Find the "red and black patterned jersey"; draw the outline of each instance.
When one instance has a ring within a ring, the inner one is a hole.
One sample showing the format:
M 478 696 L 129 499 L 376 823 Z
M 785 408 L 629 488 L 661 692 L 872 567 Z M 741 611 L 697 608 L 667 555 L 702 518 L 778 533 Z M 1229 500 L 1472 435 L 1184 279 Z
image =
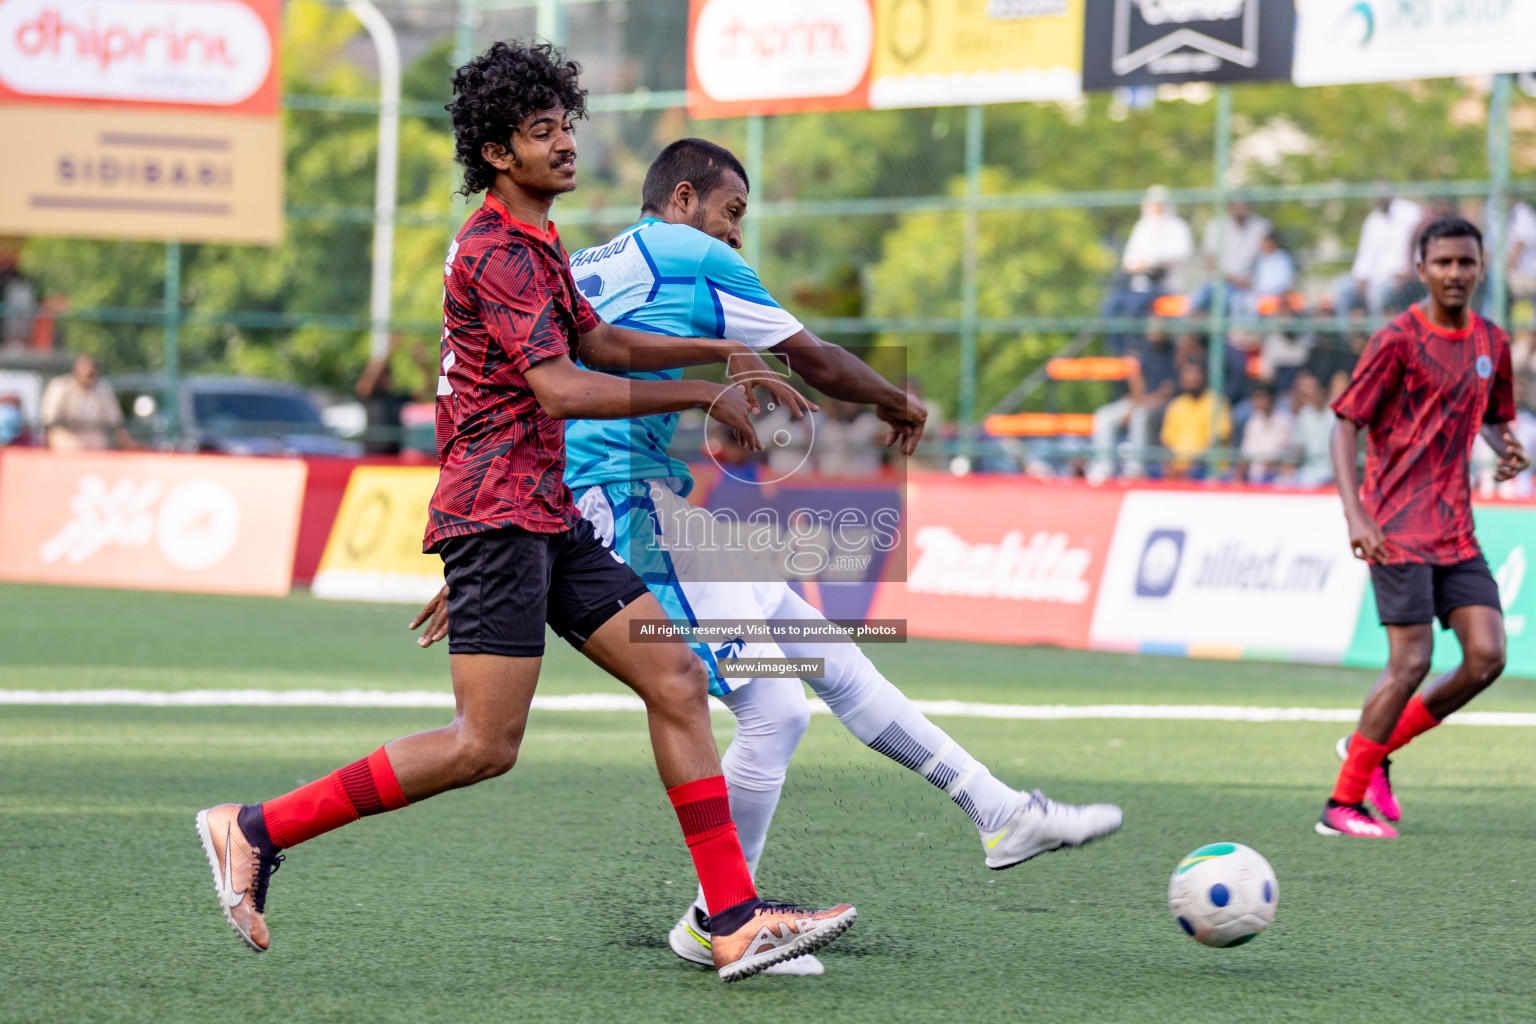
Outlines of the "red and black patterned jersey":
M 1366 469 L 1360 492 L 1364 509 L 1381 526 L 1386 539 L 1385 564 L 1418 563 L 1449 565 L 1478 556 L 1470 503 L 1470 449 L 1482 424 L 1507 422 L 1516 416 L 1510 350 L 1505 332 L 1472 312 L 1468 327 L 1455 331 L 1432 325 L 1417 304 L 1372 336 L 1344 393 L 1333 404 L 1334 412 L 1367 429 Z
M 580 518 L 565 482 L 564 422 L 550 418 L 540 407 L 524 375 L 531 365 L 561 354 L 576 355 L 578 338 L 601 322 L 571 281 L 567 257 L 552 222 L 546 232 L 513 219 L 500 201 L 490 195 L 453 240 L 445 266 L 444 325 L 436 406 L 436 438 L 441 473 L 430 506 L 423 550 L 433 552 L 448 538 L 513 526 L 541 534 L 569 530 Z

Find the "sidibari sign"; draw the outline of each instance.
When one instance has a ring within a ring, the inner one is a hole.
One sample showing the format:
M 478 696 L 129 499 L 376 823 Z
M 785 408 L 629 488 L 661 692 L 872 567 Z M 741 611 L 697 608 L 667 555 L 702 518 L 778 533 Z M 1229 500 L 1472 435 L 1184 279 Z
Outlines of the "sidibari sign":
M 799 110 L 862 108 L 867 106 L 867 87 L 874 35 L 873 17 L 869 0 L 705 0 L 692 0 L 689 40 L 688 85 L 690 109 L 697 117 L 781 113 Z

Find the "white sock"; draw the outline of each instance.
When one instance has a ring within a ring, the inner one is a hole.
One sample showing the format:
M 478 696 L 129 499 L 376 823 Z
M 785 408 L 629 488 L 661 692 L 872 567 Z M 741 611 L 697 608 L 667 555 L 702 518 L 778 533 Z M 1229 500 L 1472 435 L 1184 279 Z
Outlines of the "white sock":
M 809 722 L 809 705 L 800 679 L 765 678 L 751 681 L 721 698 L 737 718 L 737 730 L 720 763 L 727 786 L 730 810 L 749 870 L 755 877 L 784 782 L 789 761 Z M 708 914 L 701 887 L 695 903 L 701 914 Z
M 790 658 L 825 658 L 826 677 L 806 680 L 843 724 L 859 741 L 919 774 L 944 791 L 959 805 L 982 831 L 996 831 L 1018 807 L 1018 793 L 991 775 L 990 771 L 917 710 L 903 693 L 884 678 L 857 645 L 849 643 L 778 643 Z M 802 613 L 793 610 L 783 617 L 820 618 L 807 603 Z

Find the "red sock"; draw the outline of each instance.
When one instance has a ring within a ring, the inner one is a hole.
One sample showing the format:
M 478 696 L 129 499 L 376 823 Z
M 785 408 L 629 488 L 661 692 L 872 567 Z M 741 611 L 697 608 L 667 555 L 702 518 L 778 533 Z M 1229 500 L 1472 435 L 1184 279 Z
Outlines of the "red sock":
M 707 909 L 712 916 L 734 905 L 756 898 L 757 894 L 740 845 L 736 827 L 730 816 L 726 785 L 722 775 L 697 780 L 669 789 L 667 793 L 676 811 L 705 896 Z
M 1340 770 L 1332 798 L 1339 803 L 1358 804 L 1362 802 L 1372 775 L 1387 753 L 1387 745 L 1370 741 L 1356 731 L 1349 740 L 1347 757 Z
M 1415 694 L 1408 702 L 1387 743 L 1387 752 L 1392 753 L 1405 746 L 1418 736 L 1440 724 L 1440 720 L 1435 718 L 1427 709 L 1420 694 Z
M 277 847 L 286 849 L 365 816 L 401 808 L 407 803 L 384 748 L 380 747 L 366 758 L 337 770 L 318 780 L 261 805 L 269 837 Z

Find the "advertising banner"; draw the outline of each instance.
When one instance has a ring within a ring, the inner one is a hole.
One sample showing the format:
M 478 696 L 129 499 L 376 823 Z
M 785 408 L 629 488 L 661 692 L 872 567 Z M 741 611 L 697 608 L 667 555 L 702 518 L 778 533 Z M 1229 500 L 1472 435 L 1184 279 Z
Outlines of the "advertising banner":
M 905 582 L 882 582 L 869 617 L 907 620 L 910 636 L 1002 643 L 1042 643 L 1085 648 L 1096 598 L 1124 491 L 1043 486 L 1005 477 L 957 479 L 938 474 L 909 477 L 907 489 L 908 513 L 904 523 L 909 563 Z
M 239 594 L 280 595 L 288 593 L 305 473 L 300 460 L 111 453 L 67 454 L 9 448 L 0 457 L 0 578 L 21 582 Z
M 876 44 L 868 98 L 872 107 L 908 107 L 1070 99 L 1080 94 L 1084 0 L 877 0 L 875 26 Z
M 1536 506 L 1473 505 L 1477 537 L 1498 584 L 1503 607 L 1507 649 L 1507 675 L 1536 679 L 1536 578 L 1531 575 L 1532 562 L 1536 557 Z M 1346 665 L 1379 668 L 1386 664 L 1388 648 L 1385 631 L 1379 622 L 1373 591 L 1366 586 L 1352 642 L 1344 659 Z M 1460 660 L 1460 649 L 1453 632 L 1442 630 L 1436 622 L 1433 672 L 1439 672 L 1455 666 Z
M 869 73 L 874 37 L 874 19 L 869 0 L 691 0 L 688 45 L 687 89 L 690 114 L 698 118 L 774 114 L 811 110 L 867 108 Z
M 1291 76 L 1295 16 L 1292 0 L 1087 0 L 1082 69 L 1084 89 L 1093 90 L 1194 81 L 1236 81 L 1285 79 Z
M 392 467 L 360 466 L 353 471 L 312 584 L 313 595 L 323 598 L 384 602 L 421 603 L 437 593 L 445 580 L 440 556 L 422 554 L 421 547 L 427 521 L 427 509 L 438 478 L 438 466 Z
M 0 232 L 110 238 L 145 238 L 274 244 L 283 232 L 282 175 L 284 149 L 278 108 L 280 0 L 0 0 L 0 131 L 8 144 L 0 150 L 0 177 L 8 186 L 0 196 Z
M 1094 648 L 1206 657 L 1339 662 L 1351 645 L 1357 613 L 1368 575 L 1365 565 L 1352 557 L 1338 499 L 1330 495 L 1137 491 L 1126 494 L 1103 576 L 1089 638 Z
M 1411 3 L 1381 0 L 1296 0 L 1297 20 L 1293 79 L 1298 86 L 1402 80 L 1536 70 L 1536 4 L 1528 0 L 1494 0 L 1484 3 L 1469 3 L 1464 0 L 1417 0 Z

